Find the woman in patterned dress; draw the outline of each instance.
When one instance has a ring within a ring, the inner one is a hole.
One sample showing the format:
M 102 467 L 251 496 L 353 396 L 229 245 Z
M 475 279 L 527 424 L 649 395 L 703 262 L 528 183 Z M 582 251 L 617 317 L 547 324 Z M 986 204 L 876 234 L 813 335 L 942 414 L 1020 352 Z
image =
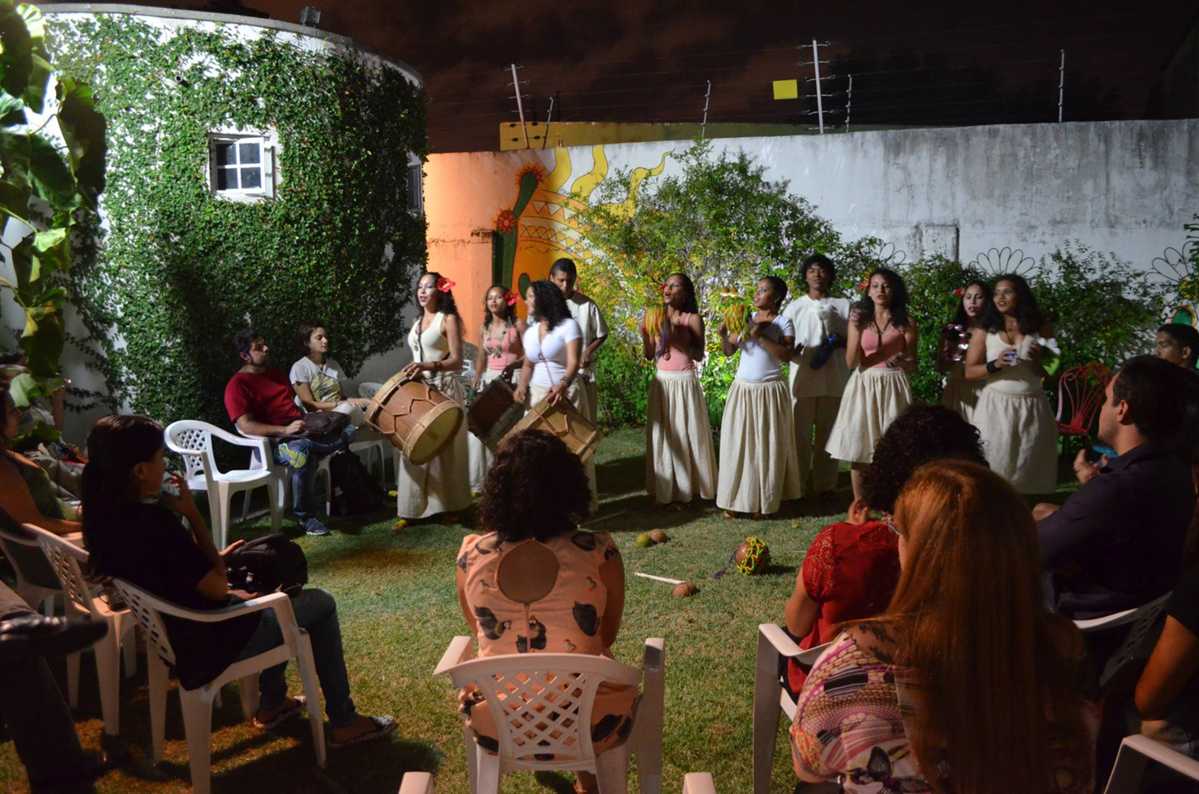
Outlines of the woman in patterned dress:
M 897 590 L 884 614 L 845 629 L 813 666 L 800 695 L 791 732 L 794 771 L 802 781 L 841 781 L 844 792 L 953 792 L 957 794 L 1010 794 L 1017 791 L 1080 794 L 1092 791 L 1097 710 L 1088 676 L 1083 638 L 1071 621 L 1048 613 L 1042 598 L 1035 522 L 1022 498 L 999 476 L 972 462 L 941 460 L 919 468 L 900 493 L 891 525 L 897 534 L 901 573 Z
M 526 430 L 502 442 L 485 483 L 479 518 L 484 534 L 466 536 L 457 557 L 456 585 L 460 606 L 477 643 L 479 657 L 520 653 L 575 653 L 609 656 L 619 630 L 624 606 L 624 571 L 621 557 L 609 534 L 578 530 L 577 523 L 589 513 L 590 492 L 582 464 L 560 439 L 542 431 Z M 593 707 L 591 733 L 597 754 L 623 742 L 631 732 L 635 688 L 601 684 Z M 460 693 L 465 713 L 482 749 L 494 752 L 498 747 L 490 704 L 473 691 Z M 579 791 L 595 792 L 595 781 L 591 775 L 579 772 Z

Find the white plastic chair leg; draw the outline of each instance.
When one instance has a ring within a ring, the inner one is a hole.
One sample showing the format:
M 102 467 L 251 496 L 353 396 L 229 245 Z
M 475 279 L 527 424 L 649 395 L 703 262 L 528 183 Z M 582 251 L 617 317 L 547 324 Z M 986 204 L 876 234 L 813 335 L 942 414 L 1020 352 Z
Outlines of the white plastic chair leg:
M 478 794 L 478 761 L 477 756 L 480 752 L 476 744 L 473 732 L 470 727 L 463 723 L 463 730 L 466 764 L 471 794 Z
M 321 704 L 319 684 L 310 640 L 306 632 L 300 632 L 297 645 L 297 668 L 299 672 L 307 703 L 306 704 L 318 767 L 322 768 L 326 767 L 327 753 L 324 732 L 324 722 L 321 712 Z
M 121 654 L 119 646 L 119 638 L 111 631 L 93 646 L 95 661 L 97 669 L 101 707 L 105 733 L 111 736 L 117 736 L 120 732 L 119 717 L 120 695 L 120 668 Z
M 121 649 L 123 654 L 124 668 L 124 674 L 126 678 L 135 676 L 138 670 L 137 637 L 136 627 L 130 629 L 126 632 L 118 632 L 117 624 L 110 626 L 110 632 L 117 632 L 121 635 Z
M 778 655 L 768 638 L 759 632 L 757 658 L 753 698 L 753 721 L 752 732 L 753 754 L 753 794 L 769 794 L 777 736 L 780 708 L 779 702 L 781 687 L 778 681 Z
M 208 491 L 209 515 L 211 524 L 210 529 L 215 545 L 218 550 L 224 547 L 220 542 L 221 534 L 220 522 L 221 510 L 221 502 L 224 495 L 222 486 L 218 483 L 213 488 Z
M 476 768 L 477 772 L 474 781 L 475 788 L 471 794 L 499 794 L 499 788 L 501 773 L 500 756 L 476 749 Z
M 267 492 L 268 505 L 270 512 L 272 531 L 277 532 L 281 529 L 281 517 L 282 513 L 281 502 L 279 495 L 280 485 L 275 478 L 271 478 L 266 484 Z
M 600 794 L 628 794 L 627 779 L 629 752 L 629 746 L 627 742 L 596 757 L 596 776 Z
M 217 488 L 218 498 L 217 515 L 214 519 L 212 531 L 214 544 L 218 550 L 225 548 L 228 542 L 227 538 L 229 533 L 232 494 L 227 483 L 220 482 Z
M 81 660 L 79 652 L 67 654 L 66 659 L 68 702 L 72 709 L 78 709 L 79 691 L 80 665 Z
M 180 689 L 180 697 L 189 756 L 189 762 L 193 794 L 211 794 L 211 750 L 210 743 L 211 735 L 212 703 L 199 693 L 187 693 Z
M 238 682 L 241 706 L 245 720 L 250 721 L 258 709 L 260 702 L 260 693 L 257 675 L 242 677 Z
M 165 735 L 165 719 L 168 677 L 168 671 L 165 664 L 151 648 L 147 655 L 152 753 L 153 761 L 157 763 L 162 760 Z
M 426 772 L 421 772 L 411 771 L 404 774 L 398 794 L 434 794 L 434 787 L 432 775 Z

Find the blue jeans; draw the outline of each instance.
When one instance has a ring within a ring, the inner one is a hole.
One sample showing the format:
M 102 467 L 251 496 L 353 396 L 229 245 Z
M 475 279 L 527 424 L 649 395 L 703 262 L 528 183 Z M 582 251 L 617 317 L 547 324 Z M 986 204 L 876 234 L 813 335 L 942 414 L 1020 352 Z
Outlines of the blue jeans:
M 298 626 L 307 631 L 311 642 L 316 670 L 325 700 L 326 712 L 332 726 L 337 728 L 349 725 L 358 715 L 350 695 L 348 677 L 345 667 L 339 622 L 333 597 L 325 591 L 315 588 L 306 588 L 291 600 Z M 283 643 L 283 638 L 274 610 L 262 611 L 259 626 L 239 655 L 240 661 L 272 649 Z M 266 710 L 276 709 L 284 703 L 287 693 L 285 674 L 286 662 L 262 671 L 259 679 L 261 709 Z M 317 704 L 308 704 L 308 708 L 315 708 Z
M 290 474 L 291 481 L 292 511 L 296 518 L 302 524 L 310 517 L 318 515 L 320 511 L 313 492 L 315 475 L 320 460 L 330 454 L 347 447 L 355 428 L 349 426 L 335 442 L 325 443 L 306 438 L 285 441 L 274 446 L 273 451 L 277 464 L 290 466 L 290 461 L 287 455 L 279 450 L 283 442 L 295 453 L 303 453 L 307 458 L 304 466 L 300 468 L 291 467 Z

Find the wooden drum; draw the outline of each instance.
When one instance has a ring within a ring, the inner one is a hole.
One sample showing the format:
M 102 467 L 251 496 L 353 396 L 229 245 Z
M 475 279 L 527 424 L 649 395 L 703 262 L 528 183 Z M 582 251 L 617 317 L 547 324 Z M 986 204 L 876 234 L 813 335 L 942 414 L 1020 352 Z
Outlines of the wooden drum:
M 527 429 L 537 429 L 559 437 L 576 456 L 585 463 L 593 456 L 600 439 L 600 434 L 596 427 L 574 407 L 564 395 L 556 406 L 551 406 L 546 399 L 533 406 L 525 416 L 507 433 L 505 438 Z
M 494 451 L 502 439 L 524 415 L 524 406 L 515 401 L 512 389 L 503 378 L 496 378 L 475 396 L 467 414 L 468 430 L 489 448 Z
M 366 422 L 382 434 L 414 464 L 420 465 L 429 462 L 451 441 L 461 425 L 464 412 L 461 406 L 421 379 L 406 380 L 401 373 L 391 377 L 371 399 L 366 412 Z

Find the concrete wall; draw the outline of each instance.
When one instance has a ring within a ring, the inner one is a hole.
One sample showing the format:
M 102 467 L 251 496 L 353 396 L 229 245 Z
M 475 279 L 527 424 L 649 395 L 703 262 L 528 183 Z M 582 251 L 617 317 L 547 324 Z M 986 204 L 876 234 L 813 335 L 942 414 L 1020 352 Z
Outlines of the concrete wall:
M 876 235 L 909 260 L 937 252 L 969 262 L 983 255 L 986 269 L 1003 270 L 1016 257 L 990 249 L 1019 248 L 1024 256 L 1039 258 L 1073 239 L 1150 269 L 1167 247 L 1181 248 L 1185 240 L 1184 226 L 1199 209 L 1199 119 L 913 129 L 836 134 L 714 140 L 717 149 L 747 152 L 766 168 L 768 179 L 788 181 L 791 193 L 808 199 L 847 238 Z M 450 274 L 461 285 L 484 285 L 492 279 L 489 234 L 502 210 L 514 207 L 518 174 L 536 162 L 548 175 L 521 217 L 514 275 L 542 271 L 551 257 L 576 247 L 568 217 L 559 221 L 537 208 L 572 192 L 586 191 L 599 176 L 621 169 L 654 168 L 667 153 L 686 147 L 686 142 L 652 142 L 536 151 L 431 155 L 425 172 L 430 267 Z M 473 308 L 481 304 L 482 291 L 458 295 L 459 305 Z M 553 246 L 542 245 L 546 225 L 557 227 Z M 678 166 L 667 156 L 665 174 Z

